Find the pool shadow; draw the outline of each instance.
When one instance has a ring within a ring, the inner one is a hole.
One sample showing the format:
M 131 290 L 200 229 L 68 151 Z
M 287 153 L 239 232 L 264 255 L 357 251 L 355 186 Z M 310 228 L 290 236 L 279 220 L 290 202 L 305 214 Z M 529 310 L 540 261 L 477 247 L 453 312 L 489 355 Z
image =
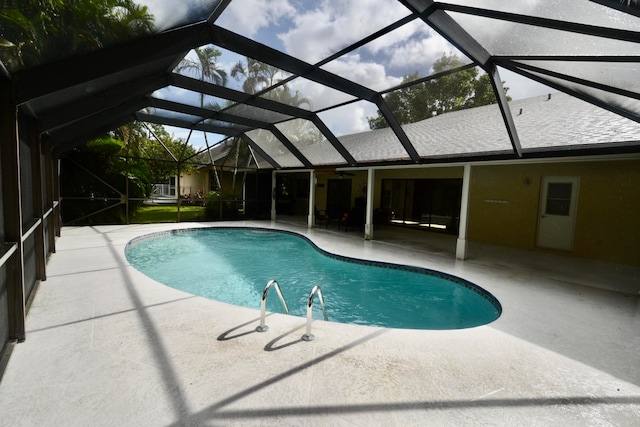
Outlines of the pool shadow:
M 264 348 L 265 351 L 274 351 L 278 350 L 294 345 L 303 341 L 301 335 L 298 339 L 276 346 L 274 345 L 279 341 L 295 332 L 303 329 L 306 325 L 302 325 L 287 332 L 275 338 L 266 344 Z
M 234 327 L 224 332 L 217 337 L 217 341 L 225 341 L 234 339 L 256 333 L 258 333 L 257 328 L 238 333 L 231 335 L 234 332 L 260 321 L 260 317 L 256 319 L 253 319 Z M 276 346 L 275 344 L 291 334 L 304 328 L 306 325 L 302 325 L 278 336 L 267 343 L 264 348 L 265 351 L 274 351 L 291 346 L 302 341 L 302 335 L 298 339 Z M 266 317 L 270 316 L 274 313 L 268 313 Z
M 229 335 L 231 333 L 249 325 L 260 321 L 260 318 L 256 318 L 244 323 L 239 325 L 224 332 L 217 337 L 217 341 L 224 341 L 233 339 L 252 334 L 258 332 L 254 329 L 233 335 Z M 268 316 L 272 314 L 267 314 Z

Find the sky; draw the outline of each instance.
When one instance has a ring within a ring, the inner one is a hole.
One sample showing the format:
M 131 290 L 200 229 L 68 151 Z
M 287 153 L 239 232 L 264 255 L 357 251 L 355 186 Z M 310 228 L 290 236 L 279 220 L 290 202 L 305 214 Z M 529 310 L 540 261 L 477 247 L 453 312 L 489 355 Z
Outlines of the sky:
M 329 0 L 233 0 L 215 24 L 247 37 L 257 39 L 262 43 L 313 64 L 366 36 L 408 15 L 409 11 L 396 0 L 341 1 Z M 454 54 L 463 60 L 468 60 L 443 38 L 419 20 L 415 20 L 356 50 L 325 64 L 322 68 L 377 91 L 392 87 L 402 82 L 403 76 L 418 72 L 420 76 L 429 75 L 436 60 L 444 55 Z M 337 136 L 369 130 L 367 118 L 377 116 L 376 105 L 366 102 L 358 102 L 350 106 L 320 113 L 320 117 Z M 176 3 L 163 0 L 137 0 L 149 6 L 157 22 L 181 23 L 190 7 L 197 9 L 217 2 L 209 0 L 182 0 Z M 312 107 L 316 109 L 342 102 L 350 98 L 303 79 L 297 79 L 290 83 L 291 90 L 298 90 L 312 101 Z M 500 70 L 501 77 L 509 89 L 509 95 L 515 100 L 549 93 L 553 90 L 506 70 Z M 228 70 L 243 57 L 223 49 L 219 64 Z M 173 128 L 168 130 L 176 136 L 186 139 L 189 131 Z M 193 133 L 190 142 L 195 146 L 204 146 Z M 239 82 L 229 79 L 229 87 L 239 89 Z

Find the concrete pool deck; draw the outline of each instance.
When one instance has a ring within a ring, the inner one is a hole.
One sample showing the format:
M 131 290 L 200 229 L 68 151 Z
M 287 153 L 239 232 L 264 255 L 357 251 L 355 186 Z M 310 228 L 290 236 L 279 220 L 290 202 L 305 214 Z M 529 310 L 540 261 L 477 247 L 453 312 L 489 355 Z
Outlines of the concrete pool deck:
M 455 238 L 396 229 L 377 231 L 373 241 L 364 241 L 359 233 L 307 228 L 291 223 L 256 222 L 65 227 L 47 266 L 47 280 L 40 283 L 27 316 L 27 341 L 11 346 L 0 385 L 0 426 L 68 426 L 295 425 L 362 426 L 487 425 L 638 426 L 640 415 L 640 268 L 580 260 L 560 255 L 471 245 L 469 261 L 454 260 Z M 139 235 L 168 229 L 223 225 L 273 227 L 304 233 L 323 249 L 344 255 L 426 267 L 464 277 L 492 293 L 503 305 L 503 316 L 489 325 L 464 330 L 440 331 L 386 329 L 313 321 L 314 342 L 301 341 L 306 319 L 278 314 L 267 315 L 268 332 L 256 333 L 260 312 L 197 297 L 162 285 L 134 270 L 124 258 L 125 243 Z

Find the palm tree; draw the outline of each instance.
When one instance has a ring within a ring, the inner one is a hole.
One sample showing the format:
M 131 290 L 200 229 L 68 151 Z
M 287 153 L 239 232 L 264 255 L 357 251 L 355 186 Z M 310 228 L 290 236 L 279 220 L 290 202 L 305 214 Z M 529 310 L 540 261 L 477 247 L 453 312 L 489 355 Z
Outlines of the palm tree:
M 267 97 L 272 100 L 277 101 L 290 106 L 299 107 L 306 105 L 308 109 L 312 108 L 311 100 L 303 96 L 301 92 L 297 90 L 293 93 L 287 84 L 283 84 L 275 88 L 267 93 Z
M 211 46 L 207 46 L 194 49 L 197 60 L 186 58 L 176 67 L 175 71 L 191 71 L 197 73 L 200 80 L 210 82 L 221 86 L 225 86 L 227 82 L 227 74 L 225 70 L 219 67 L 217 62 L 222 54 L 219 50 Z M 204 108 L 204 94 L 201 93 L 201 107 Z
M 254 94 L 264 89 L 272 86 L 278 82 L 276 78 L 279 73 L 281 72 L 279 68 L 261 62 L 249 57 L 246 57 L 246 63 L 239 61 L 235 64 L 231 70 L 231 76 L 237 80 L 244 78 L 242 86 L 244 92 L 251 94 Z
M 225 86 L 227 82 L 227 72 L 223 69 L 219 67 L 217 62 L 223 52 L 211 46 L 205 46 L 194 50 L 197 60 L 186 58 L 175 68 L 176 72 L 185 71 L 189 71 L 196 72 L 200 80 L 210 82 L 218 85 Z M 210 160 L 218 187 L 221 189 L 221 182 L 214 162 L 212 157 L 205 131 L 204 133 L 205 141 L 210 158 Z M 205 109 L 204 100 L 204 93 L 200 93 L 200 107 Z M 207 108 L 215 110 L 221 108 L 216 104 L 208 104 Z
M 243 91 L 249 94 L 256 94 L 262 87 L 266 87 L 268 85 L 268 81 L 266 77 L 263 73 L 263 69 L 262 67 L 264 64 L 251 58 L 247 58 L 247 62 L 246 64 L 239 60 L 231 69 L 231 76 L 237 80 L 239 80 L 244 76 L 244 80 L 242 85 Z

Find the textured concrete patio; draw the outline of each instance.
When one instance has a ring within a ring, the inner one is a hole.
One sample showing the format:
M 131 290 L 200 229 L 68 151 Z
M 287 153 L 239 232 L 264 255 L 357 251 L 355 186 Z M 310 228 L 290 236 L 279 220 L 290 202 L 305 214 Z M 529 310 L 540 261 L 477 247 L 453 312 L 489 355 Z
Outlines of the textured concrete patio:
M 48 279 L 40 284 L 27 316 L 27 341 L 9 347 L 10 355 L 0 385 L 0 425 L 17 426 L 323 425 L 333 426 L 486 425 L 638 426 L 640 420 L 640 268 L 578 260 L 557 254 L 525 252 L 472 244 L 469 261 L 454 260 L 455 239 L 422 232 L 410 233 L 397 229 L 377 230 L 375 241 L 364 241 L 359 233 L 311 229 L 291 223 L 249 222 L 228 224 L 283 228 L 305 234 L 323 249 L 344 255 L 428 267 L 466 278 L 494 294 L 503 305 L 503 316 L 489 325 L 464 330 L 438 331 L 385 329 L 314 321 L 314 342 L 302 342 L 305 319 L 273 313 L 267 317 L 268 333 L 256 333 L 260 312 L 189 295 L 149 279 L 128 265 L 123 248 L 131 238 L 154 231 L 216 224 L 171 224 L 64 228 L 47 267 Z

